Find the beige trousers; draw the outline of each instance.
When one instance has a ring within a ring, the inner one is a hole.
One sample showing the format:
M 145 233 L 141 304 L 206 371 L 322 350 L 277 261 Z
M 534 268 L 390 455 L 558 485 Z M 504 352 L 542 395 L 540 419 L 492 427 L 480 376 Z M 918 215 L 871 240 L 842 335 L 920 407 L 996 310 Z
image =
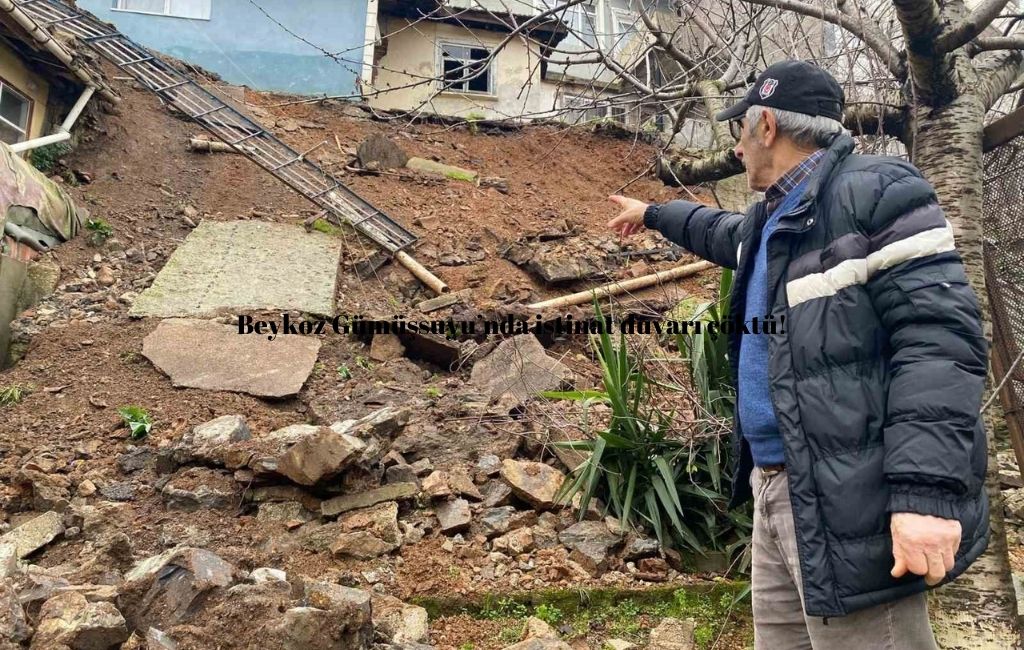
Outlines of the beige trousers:
M 773 473 L 754 468 L 751 479 L 755 500 L 754 525 L 752 545 L 752 599 L 756 650 L 938 650 L 929 623 L 925 593 L 855 612 L 844 617 L 829 618 L 826 625 L 821 617 L 806 617 L 803 610 L 802 585 L 786 471 Z

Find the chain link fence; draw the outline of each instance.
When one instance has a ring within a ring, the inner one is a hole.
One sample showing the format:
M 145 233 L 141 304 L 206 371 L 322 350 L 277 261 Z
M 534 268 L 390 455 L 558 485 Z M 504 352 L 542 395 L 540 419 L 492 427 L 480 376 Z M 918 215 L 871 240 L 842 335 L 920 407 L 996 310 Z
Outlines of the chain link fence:
M 1003 381 L 1024 348 L 1024 135 L 985 155 L 983 175 L 984 253 L 986 279 L 993 325 L 992 365 L 996 382 Z M 1019 464 L 1024 468 L 1024 362 L 1020 362 L 1006 381 L 1001 396 L 1010 434 Z

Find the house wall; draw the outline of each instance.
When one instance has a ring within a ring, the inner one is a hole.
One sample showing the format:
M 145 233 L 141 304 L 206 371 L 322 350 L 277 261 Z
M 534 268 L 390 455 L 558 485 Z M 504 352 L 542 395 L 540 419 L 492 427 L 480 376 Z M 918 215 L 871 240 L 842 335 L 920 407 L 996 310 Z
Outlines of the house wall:
M 514 39 L 498 53 L 491 65 L 495 90 L 492 96 L 451 92 L 438 93 L 439 81 L 440 42 L 463 43 L 476 46 L 494 47 L 504 39 L 504 34 L 483 30 L 468 30 L 459 26 L 442 23 L 421 22 L 411 29 L 401 29 L 410 23 L 407 19 L 383 15 L 380 20 L 382 34 L 387 35 L 386 53 L 379 61 L 372 87 L 380 94 L 370 94 L 367 99 L 371 106 L 382 109 L 417 110 L 430 113 L 465 117 L 474 114 L 490 119 L 523 117 L 534 118 L 551 112 L 555 101 L 555 87 L 540 83 L 540 68 L 535 44 L 526 45 L 521 39 Z
M 217 73 L 230 83 L 246 85 L 255 89 L 304 94 L 348 95 L 354 92 L 364 64 L 363 52 L 368 0 L 303 0 L 297 3 L 286 0 L 261 0 L 258 4 L 274 19 L 312 44 L 305 43 L 285 31 L 247 0 L 212 0 L 210 20 L 186 19 L 113 10 L 111 0 L 78 0 L 78 6 L 115 25 L 125 34 L 146 46 L 193 63 Z M 338 55 L 340 62 L 326 57 L 317 47 Z
M 46 109 L 49 93 L 49 85 L 46 80 L 28 68 L 14 52 L 4 44 L 0 43 L 0 77 L 7 83 L 13 86 L 15 90 L 29 97 L 33 101 L 30 118 L 30 126 L 27 139 L 43 135 L 43 129 L 45 125 Z

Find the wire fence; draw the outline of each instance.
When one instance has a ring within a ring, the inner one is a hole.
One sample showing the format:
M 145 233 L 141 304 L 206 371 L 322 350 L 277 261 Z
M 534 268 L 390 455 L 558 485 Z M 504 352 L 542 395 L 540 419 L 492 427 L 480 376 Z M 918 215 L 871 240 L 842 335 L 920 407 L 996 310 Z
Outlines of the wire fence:
M 1024 364 L 1017 362 L 1024 346 L 1024 200 L 1024 135 L 1019 137 L 984 156 L 983 212 L 985 273 L 993 327 L 992 365 L 997 384 L 1005 379 L 1000 396 L 1018 463 L 1024 469 Z

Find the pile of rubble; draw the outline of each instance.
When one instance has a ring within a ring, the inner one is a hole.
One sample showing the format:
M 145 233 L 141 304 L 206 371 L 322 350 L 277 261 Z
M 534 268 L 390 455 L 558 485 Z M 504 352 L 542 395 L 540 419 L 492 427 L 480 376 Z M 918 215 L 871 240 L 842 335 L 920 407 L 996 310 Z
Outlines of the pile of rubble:
M 327 425 L 297 424 L 257 435 L 240 415 L 223 416 L 195 427 L 161 447 L 136 445 L 118 459 L 118 468 L 129 480 L 111 481 L 109 475 L 74 480 L 43 461 L 24 463 L 13 479 L 24 495 L 13 510 L 41 512 L 32 518 L 25 511 L 0 539 L 0 638 L 35 648 L 177 648 L 206 647 L 237 636 L 237 618 L 245 619 L 246 634 L 273 648 L 421 648 L 428 641 L 427 611 L 389 596 L 379 576 L 402 562 L 402 549 L 432 538 L 442 538 L 441 548 L 473 567 L 473 579 L 482 586 L 539 587 L 628 572 L 635 578 L 662 581 L 675 577 L 656 541 L 626 530 L 593 507 L 580 518 L 576 509 L 557 502 L 565 474 L 552 463 L 482 455 L 473 466 L 435 467 L 425 458 L 410 463 L 391 446 L 410 418 L 410 410 L 386 406 L 364 417 Z M 131 541 L 112 515 L 133 500 L 140 481 L 129 478 L 144 469 L 158 478 L 151 483 L 167 511 L 194 513 L 202 510 L 255 514 L 257 521 L 281 529 L 280 549 L 326 555 L 338 562 L 384 559 L 382 568 L 341 584 L 265 566 L 247 571 L 202 548 L 180 544 L 139 561 Z M 78 558 L 49 559 L 46 548 L 63 539 L 85 541 Z M 528 638 L 516 648 L 561 648 Z M 426 580 L 420 590 L 429 594 L 433 586 Z

